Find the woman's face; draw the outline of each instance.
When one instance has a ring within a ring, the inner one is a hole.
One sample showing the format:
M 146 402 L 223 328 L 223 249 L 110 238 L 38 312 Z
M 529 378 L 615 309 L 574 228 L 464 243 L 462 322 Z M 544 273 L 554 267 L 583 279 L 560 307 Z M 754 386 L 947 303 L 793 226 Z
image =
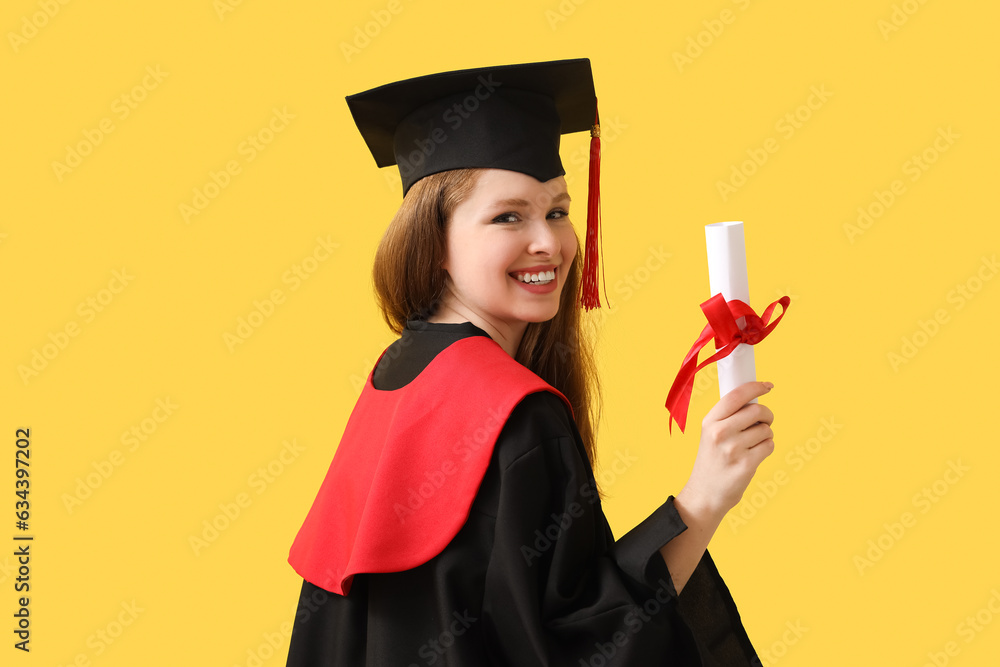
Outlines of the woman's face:
M 577 238 L 569 217 L 570 200 L 564 177 L 560 176 L 543 183 L 528 175 L 508 170 L 488 169 L 480 173 L 471 195 L 455 208 L 447 226 L 447 251 L 444 266 L 450 278 L 444 304 L 473 321 L 478 318 L 497 329 L 520 329 L 525 323 L 547 321 L 557 314 L 562 290 L 577 250 Z

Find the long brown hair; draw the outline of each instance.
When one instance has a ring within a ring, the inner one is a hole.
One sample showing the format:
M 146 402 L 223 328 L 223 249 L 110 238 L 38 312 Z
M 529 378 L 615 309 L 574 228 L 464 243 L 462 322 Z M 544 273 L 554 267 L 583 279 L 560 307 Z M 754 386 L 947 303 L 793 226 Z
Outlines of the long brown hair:
M 443 296 L 448 273 L 441 267 L 446 255 L 446 227 L 455 208 L 471 194 L 481 169 L 457 169 L 426 176 L 413 184 L 387 229 L 376 251 L 373 270 L 373 281 L 377 303 L 388 326 L 395 334 L 401 334 L 407 319 L 425 319 L 434 313 Z M 579 302 L 579 288 L 582 271 L 582 245 L 578 240 L 576 256 L 568 272 L 556 316 L 549 321 L 528 323 L 515 356 L 516 360 L 564 394 L 572 405 L 576 423 L 592 467 L 595 463 L 597 423 L 600 417 L 600 384 L 593 352 L 593 329 L 584 330 L 585 322 Z

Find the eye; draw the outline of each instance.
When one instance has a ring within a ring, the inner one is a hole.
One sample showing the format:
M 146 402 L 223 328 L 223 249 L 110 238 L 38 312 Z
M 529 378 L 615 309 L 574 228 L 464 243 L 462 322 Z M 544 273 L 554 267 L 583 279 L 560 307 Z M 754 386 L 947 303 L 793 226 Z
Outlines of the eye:
M 499 215 L 492 219 L 492 222 L 496 223 L 507 224 L 519 222 L 520 218 L 518 213 L 511 211 Z M 547 214 L 547 219 L 561 219 L 568 218 L 568 211 L 562 208 L 558 208 L 551 211 Z
M 500 223 L 510 223 L 518 221 L 516 213 L 512 212 L 508 212 L 497 216 L 491 222 Z

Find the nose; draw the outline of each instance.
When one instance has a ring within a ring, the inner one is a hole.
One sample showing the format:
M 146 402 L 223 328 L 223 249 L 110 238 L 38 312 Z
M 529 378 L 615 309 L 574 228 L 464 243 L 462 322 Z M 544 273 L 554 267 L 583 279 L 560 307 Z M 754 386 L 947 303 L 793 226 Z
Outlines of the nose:
M 552 227 L 549 220 L 543 217 L 533 219 L 528 231 L 529 236 L 528 251 L 530 255 L 553 256 L 558 254 L 560 250 L 560 240 L 556 232 Z

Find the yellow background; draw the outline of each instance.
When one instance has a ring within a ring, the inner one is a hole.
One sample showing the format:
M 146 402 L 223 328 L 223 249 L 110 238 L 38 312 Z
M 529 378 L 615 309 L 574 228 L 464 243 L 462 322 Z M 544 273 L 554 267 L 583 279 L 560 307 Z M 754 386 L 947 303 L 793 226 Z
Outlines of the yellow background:
M 663 401 L 682 358 L 704 324 L 698 304 L 708 297 L 703 225 L 724 220 L 745 220 L 752 304 L 758 311 L 784 293 L 792 297 L 789 314 L 757 351 L 758 376 L 777 385 L 764 402 L 775 411 L 776 453 L 763 464 L 742 503 L 710 546 L 761 657 L 770 665 L 925 665 L 994 665 L 1000 650 L 997 544 L 996 334 L 1000 284 L 986 262 L 997 255 L 997 5 L 977 1 L 802 3 L 789 0 L 690 3 L 389 1 L 339 3 L 187 0 L 169 3 L 10 0 L 0 10 L 2 103 L 0 427 L 8 470 L 0 476 L 3 664 L 282 665 L 300 582 L 284 558 L 319 485 L 364 377 L 391 337 L 375 310 L 369 282 L 374 248 L 399 202 L 398 174 L 376 168 L 351 119 L 343 97 L 383 83 L 449 69 L 577 57 L 592 59 L 604 130 L 603 245 L 606 286 L 614 306 L 599 313 L 606 416 L 599 436 L 607 514 L 619 536 L 682 486 L 693 462 L 701 417 L 719 397 L 710 367 L 695 394 L 688 434 L 668 436 Z M 31 427 L 31 653 L 13 649 L 14 431 Z M 575 200 L 584 201 L 583 134 L 564 137 L 563 155 Z M 225 337 L 277 290 L 282 300 L 243 343 L 228 346 Z M 902 192 L 859 236 L 844 229 L 888 193 L 896 180 Z M 196 216 L 181 213 L 233 161 L 238 170 Z M 100 128 L 111 127 L 70 172 L 53 167 Z M 750 173 L 734 193 L 719 194 L 735 168 Z M 190 543 L 214 521 L 226 527 L 198 548 Z M 616 475 L 609 466 L 625 450 L 639 461 Z M 36 375 L 21 376 L 36 352 L 50 357 Z M 647 271 L 654 250 L 671 255 L 661 269 Z M 315 269 L 299 284 L 287 278 L 296 265 Z M 935 160 L 913 181 L 914 155 Z M 766 163 L 743 166 L 770 139 Z M 132 429 L 146 432 L 133 450 L 121 437 Z M 100 484 L 67 506 L 87 477 Z M 248 136 L 268 142 L 249 160 Z M 317 238 L 337 246 L 327 256 Z

